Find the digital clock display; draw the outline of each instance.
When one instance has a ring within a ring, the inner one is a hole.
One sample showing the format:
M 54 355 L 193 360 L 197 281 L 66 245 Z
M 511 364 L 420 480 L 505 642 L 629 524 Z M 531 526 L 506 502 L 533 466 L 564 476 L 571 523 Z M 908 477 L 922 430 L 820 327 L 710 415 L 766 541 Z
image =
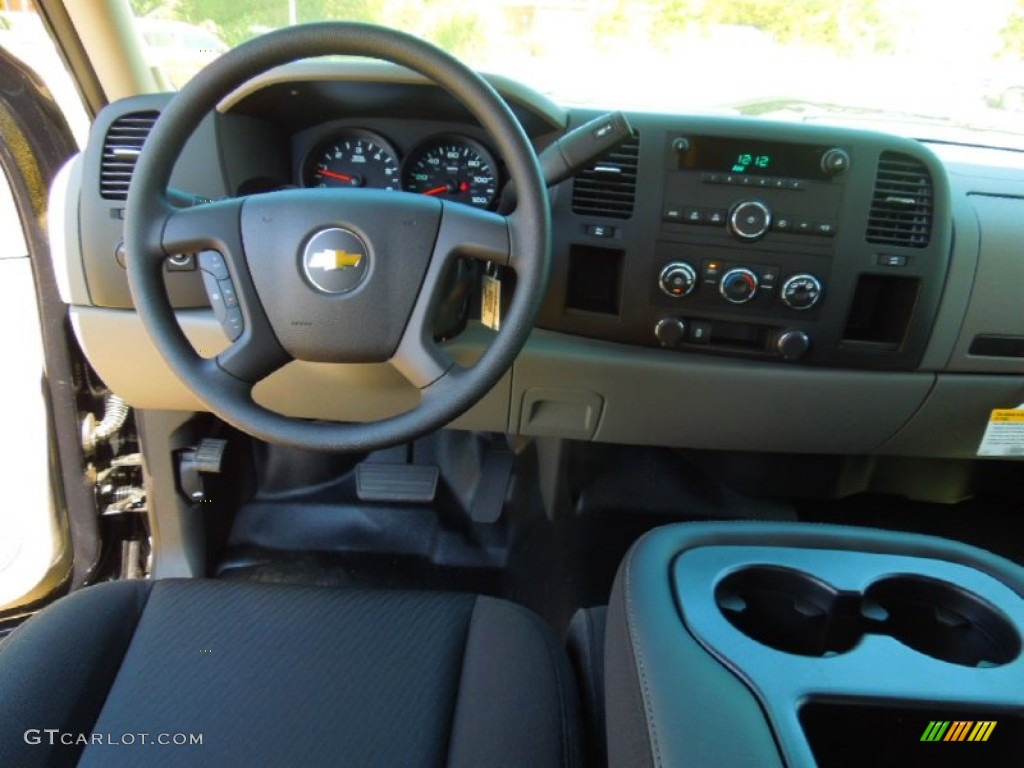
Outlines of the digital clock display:
M 733 174 L 816 180 L 826 180 L 830 178 L 822 169 L 820 160 L 829 147 L 779 142 L 768 142 L 710 136 L 688 136 L 689 149 L 679 154 L 679 167 L 684 170 L 711 171 Z
M 771 163 L 771 155 L 765 154 L 754 154 L 747 152 L 741 152 L 736 158 L 732 165 L 731 172 L 736 173 L 745 173 L 749 170 L 763 170 L 767 172 Z

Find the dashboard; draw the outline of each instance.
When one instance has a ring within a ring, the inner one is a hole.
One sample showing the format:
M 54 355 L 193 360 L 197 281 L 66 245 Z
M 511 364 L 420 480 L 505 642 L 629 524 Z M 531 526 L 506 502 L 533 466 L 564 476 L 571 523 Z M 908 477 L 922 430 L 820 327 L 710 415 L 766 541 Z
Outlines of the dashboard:
M 577 439 L 742 451 L 974 458 L 991 410 L 1024 402 L 1024 318 L 1017 296 L 1024 272 L 1018 245 L 1024 213 L 1024 162 L 1020 153 L 927 143 L 871 131 L 726 116 L 629 113 L 634 136 L 551 191 L 553 227 L 551 282 L 536 328 L 516 365 L 490 394 L 454 426 Z M 492 210 L 500 208 L 507 175 L 485 132 L 443 91 L 400 68 L 347 63 L 291 65 L 250 83 L 224 101 L 191 138 L 172 178 L 172 187 L 207 200 L 293 186 L 365 186 L 430 195 Z M 123 215 L 132 158 L 169 96 L 154 94 L 114 103 L 97 118 L 89 145 L 63 172 L 53 192 L 55 262 L 76 333 L 92 364 L 112 388 L 140 408 L 201 409 L 152 349 L 132 308 L 123 266 Z M 407 408 L 417 396 L 389 366 L 332 366 L 294 361 L 256 387 L 255 399 L 287 415 L 348 420 L 378 418 Z M 213 355 L 229 343 L 211 307 L 194 255 L 167 262 L 166 283 L 183 328 L 201 352 Z M 539 151 L 599 112 L 563 108 L 514 82 L 495 77 L 494 82 Z M 479 275 L 468 272 L 438 331 L 459 361 L 472 361 L 490 335 L 480 323 Z M 513 290 L 514 275 L 493 275 Z

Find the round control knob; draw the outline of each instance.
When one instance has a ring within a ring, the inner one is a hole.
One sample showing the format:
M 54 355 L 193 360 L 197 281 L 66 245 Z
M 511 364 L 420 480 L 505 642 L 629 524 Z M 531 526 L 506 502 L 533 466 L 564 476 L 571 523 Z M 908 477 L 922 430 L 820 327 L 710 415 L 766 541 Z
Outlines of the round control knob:
M 693 291 L 697 283 L 697 276 L 693 267 L 686 262 L 671 262 L 664 267 L 659 275 L 659 287 L 666 295 L 676 298 L 687 296 Z
M 684 137 L 678 137 L 672 141 L 672 147 L 678 154 L 683 154 L 689 151 L 690 147 L 690 143 L 688 139 Z
M 669 347 L 673 347 L 677 345 L 684 339 L 686 330 L 686 324 L 682 319 L 674 317 L 664 317 L 659 320 L 655 327 L 655 335 L 662 346 Z
M 722 278 L 719 285 L 720 294 L 729 302 L 735 304 L 744 304 L 753 299 L 757 293 L 759 285 L 757 276 L 747 268 L 736 268 L 727 272 Z
M 820 300 L 823 289 L 819 280 L 812 275 L 805 273 L 790 276 L 784 283 L 781 290 L 781 299 L 786 306 L 796 310 L 806 310 L 815 306 Z
M 781 357 L 788 361 L 794 361 L 800 359 L 806 354 L 810 347 L 810 338 L 805 332 L 801 331 L 790 330 L 783 333 L 777 338 L 776 345 L 777 350 Z
M 732 209 L 729 219 L 729 228 L 736 237 L 742 240 L 752 241 L 761 237 L 769 230 L 772 220 L 771 210 L 764 204 L 758 201 L 747 201 L 738 202 Z
M 821 168 L 824 173 L 829 176 L 836 176 L 842 174 L 849 168 L 850 160 L 849 154 L 845 150 L 838 148 L 833 148 L 828 150 L 822 155 L 821 162 Z

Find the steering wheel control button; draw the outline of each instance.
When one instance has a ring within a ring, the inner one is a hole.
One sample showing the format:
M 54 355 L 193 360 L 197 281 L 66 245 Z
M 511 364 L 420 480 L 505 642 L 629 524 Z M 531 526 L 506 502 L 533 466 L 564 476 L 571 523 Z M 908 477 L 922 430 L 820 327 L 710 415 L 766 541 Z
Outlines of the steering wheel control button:
M 204 286 L 208 299 L 218 321 L 223 324 L 227 314 L 227 306 L 221 289 L 220 282 L 210 273 L 203 271 L 202 276 Z
M 785 305 L 795 310 L 808 310 L 815 306 L 820 300 L 823 289 L 819 280 L 812 275 L 805 273 L 790 276 L 782 285 L 781 298 Z
M 126 250 L 124 242 L 122 241 L 116 245 L 114 252 L 115 259 L 118 265 L 122 268 L 126 268 Z
M 244 329 L 244 320 L 241 311 L 237 306 L 228 310 L 225 317 L 221 324 L 230 341 L 235 342 L 242 333 Z
M 369 250 L 362 240 L 351 230 L 335 227 L 320 231 L 309 240 L 302 254 L 302 269 L 311 286 L 324 293 L 335 294 L 348 293 L 359 286 L 369 271 Z
M 744 304 L 750 301 L 756 296 L 759 286 L 758 278 L 751 270 L 744 268 L 735 268 L 728 271 L 723 277 L 719 285 L 719 291 L 722 297 L 732 304 Z
M 758 201 L 749 200 L 737 203 L 732 209 L 729 219 L 729 228 L 736 237 L 742 240 L 751 241 L 759 239 L 769 230 L 772 222 L 772 215 L 770 209 L 764 204 Z
M 663 268 L 659 276 L 659 286 L 663 293 L 675 299 L 689 295 L 696 288 L 697 278 L 696 273 L 692 266 L 685 262 L 671 262 Z
M 203 272 L 208 273 L 218 280 L 228 279 L 230 277 L 226 263 L 222 255 L 215 251 L 204 251 L 199 254 L 199 264 L 200 268 Z
M 224 303 L 227 308 L 233 308 L 238 306 L 238 298 L 233 284 L 231 279 L 218 281 L 219 288 L 224 301 Z
M 666 317 L 659 320 L 655 327 L 655 336 L 662 346 L 667 347 L 675 347 L 684 340 L 686 332 L 686 322 L 680 318 L 672 317 Z
M 791 361 L 796 361 L 803 357 L 808 351 L 810 347 L 810 338 L 805 332 L 792 330 L 781 333 L 776 341 L 776 348 L 779 354 L 784 360 Z

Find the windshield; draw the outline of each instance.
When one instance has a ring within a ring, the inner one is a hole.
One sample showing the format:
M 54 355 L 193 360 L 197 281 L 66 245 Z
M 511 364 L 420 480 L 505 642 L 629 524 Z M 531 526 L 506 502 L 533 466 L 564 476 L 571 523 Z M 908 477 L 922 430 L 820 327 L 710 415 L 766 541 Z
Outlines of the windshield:
M 159 0 L 132 0 L 152 63 L 170 87 L 177 87 L 227 47 L 287 24 L 329 19 L 368 21 L 396 27 L 429 39 L 480 70 L 513 77 L 565 105 L 671 112 L 722 112 L 862 125 L 922 138 L 1024 148 L 1024 0 L 574 0 Z

